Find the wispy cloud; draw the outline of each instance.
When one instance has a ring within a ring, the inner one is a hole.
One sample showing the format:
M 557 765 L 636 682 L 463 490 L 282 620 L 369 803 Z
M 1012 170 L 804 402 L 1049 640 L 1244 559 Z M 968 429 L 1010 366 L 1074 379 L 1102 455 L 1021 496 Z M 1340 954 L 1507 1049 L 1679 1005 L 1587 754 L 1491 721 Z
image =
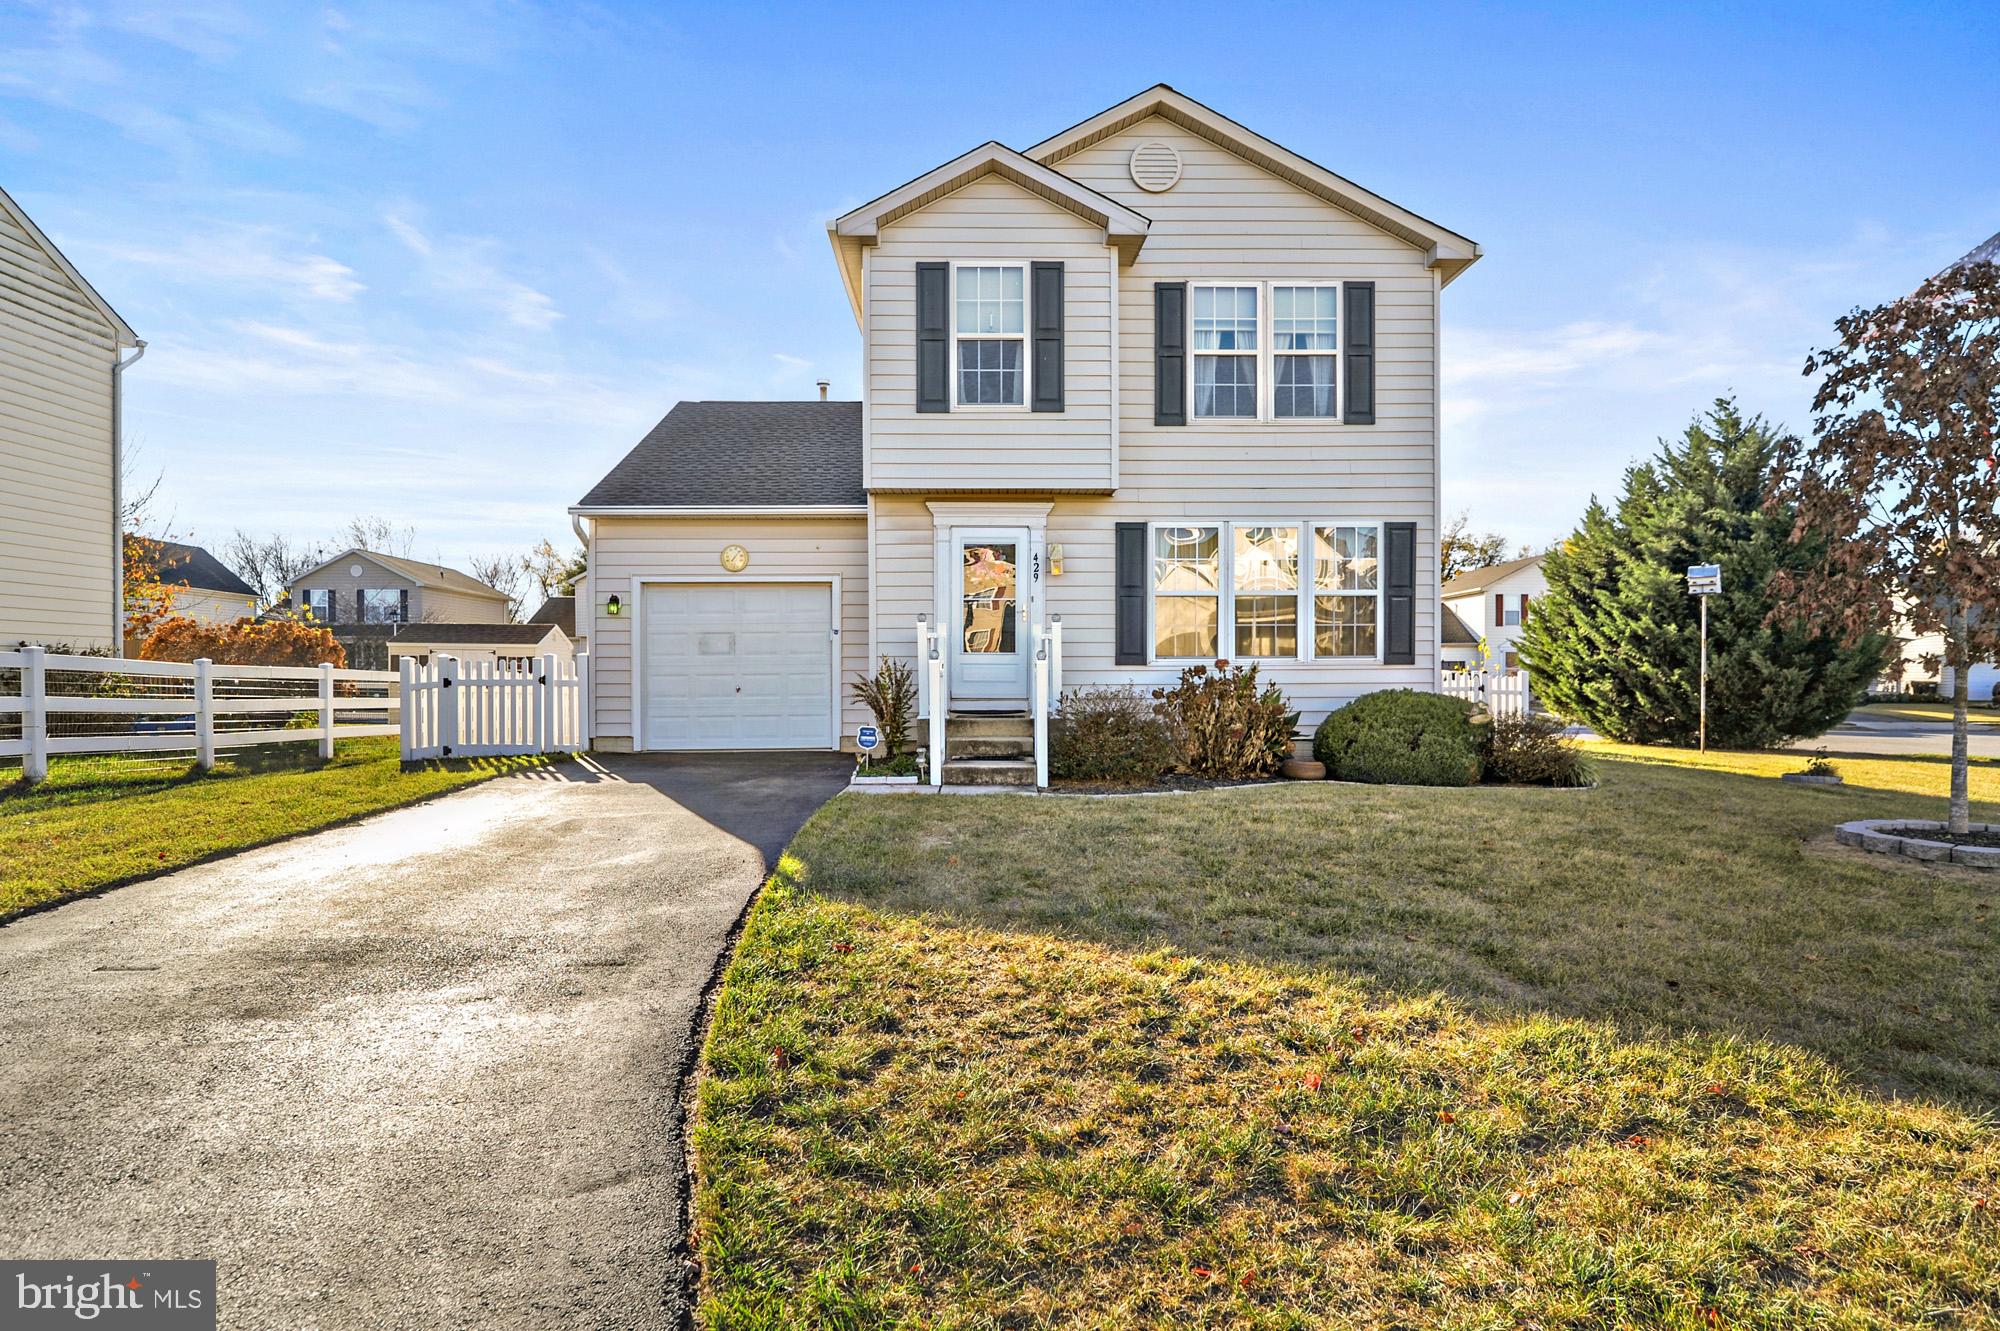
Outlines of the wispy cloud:
M 366 288 L 353 268 L 325 254 L 294 246 L 276 231 L 265 228 L 224 228 L 187 236 L 173 243 L 148 245 L 112 243 L 91 246 L 105 262 L 131 264 L 156 270 L 168 280 L 183 284 L 244 286 L 316 301 L 349 302 Z
M 494 259 L 501 247 L 498 241 L 485 237 L 433 236 L 421 228 L 409 208 L 391 210 L 383 216 L 384 225 L 419 260 L 428 280 L 437 290 L 499 313 L 512 326 L 538 331 L 547 330 L 563 317 L 552 299 L 542 292 L 505 274 Z
M 159 41 L 209 61 L 220 61 L 236 54 L 244 40 L 255 33 L 255 25 L 243 10 L 218 0 L 198 0 L 194 3 L 162 3 L 128 4 L 112 8 L 108 20 L 119 29 Z

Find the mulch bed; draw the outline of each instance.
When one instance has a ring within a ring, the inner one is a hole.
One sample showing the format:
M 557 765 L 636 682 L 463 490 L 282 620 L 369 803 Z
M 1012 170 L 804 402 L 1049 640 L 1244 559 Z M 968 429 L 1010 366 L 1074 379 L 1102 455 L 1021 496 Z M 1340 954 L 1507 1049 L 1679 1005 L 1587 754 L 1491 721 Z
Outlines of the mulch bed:
M 1941 828 L 1913 826 L 1907 830 L 1883 829 L 1908 838 L 1938 842 L 1959 846 L 1990 848 L 2000 848 L 2000 832 L 1986 831 L 1973 831 L 1963 834 L 1953 834 Z

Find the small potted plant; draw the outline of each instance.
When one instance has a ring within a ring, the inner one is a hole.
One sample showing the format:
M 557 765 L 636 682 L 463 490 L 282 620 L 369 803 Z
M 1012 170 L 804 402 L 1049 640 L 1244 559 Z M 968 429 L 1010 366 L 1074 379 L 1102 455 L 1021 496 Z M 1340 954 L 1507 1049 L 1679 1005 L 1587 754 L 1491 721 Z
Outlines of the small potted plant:
M 1781 780 L 1788 783 L 1822 786 L 1835 786 L 1843 784 L 1843 779 L 1827 756 L 1827 750 L 1822 746 L 1816 750 L 1803 770 L 1781 774 Z
M 918 756 L 906 751 L 912 713 L 917 699 L 914 669 L 904 661 L 884 656 L 872 676 L 863 676 L 851 684 L 851 697 L 868 707 L 874 717 L 877 742 L 875 749 L 860 753 L 852 785 L 867 788 L 917 785 L 921 777 Z

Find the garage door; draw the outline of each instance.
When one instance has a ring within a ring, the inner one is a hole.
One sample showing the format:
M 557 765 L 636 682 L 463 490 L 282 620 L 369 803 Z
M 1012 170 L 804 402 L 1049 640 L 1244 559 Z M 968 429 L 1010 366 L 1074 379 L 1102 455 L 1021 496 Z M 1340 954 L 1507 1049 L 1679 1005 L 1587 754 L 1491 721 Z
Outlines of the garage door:
M 825 747 L 832 742 L 832 597 L 827 584 L 660 584 L 644 588 L 642 603 L 644 747 L 654 749 L 727 749 Z

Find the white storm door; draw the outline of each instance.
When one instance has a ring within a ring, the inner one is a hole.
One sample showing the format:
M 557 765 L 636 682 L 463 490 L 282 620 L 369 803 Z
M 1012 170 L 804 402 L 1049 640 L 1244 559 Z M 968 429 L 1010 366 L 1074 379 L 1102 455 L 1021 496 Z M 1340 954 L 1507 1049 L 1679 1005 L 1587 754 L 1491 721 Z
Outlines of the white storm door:
M 832 743 L 832 594 L 828 584 L 740 583 L 648 584 L 642 597 L 644 748 L 665 750 L 714 749 L 821 748 Z
M 946 571 L 948 627 L 951 654 L 949 690 L 951 705 L 969 704 L 978 707 L 1025 706 L 1028 698 L 1028 667 L 1031 635 L 1027 584 L 1021 577 L 1031 558 L 1029 532 L 1023 528 L 960 529 L 954 530 L 950 545 L 951 565 Z

